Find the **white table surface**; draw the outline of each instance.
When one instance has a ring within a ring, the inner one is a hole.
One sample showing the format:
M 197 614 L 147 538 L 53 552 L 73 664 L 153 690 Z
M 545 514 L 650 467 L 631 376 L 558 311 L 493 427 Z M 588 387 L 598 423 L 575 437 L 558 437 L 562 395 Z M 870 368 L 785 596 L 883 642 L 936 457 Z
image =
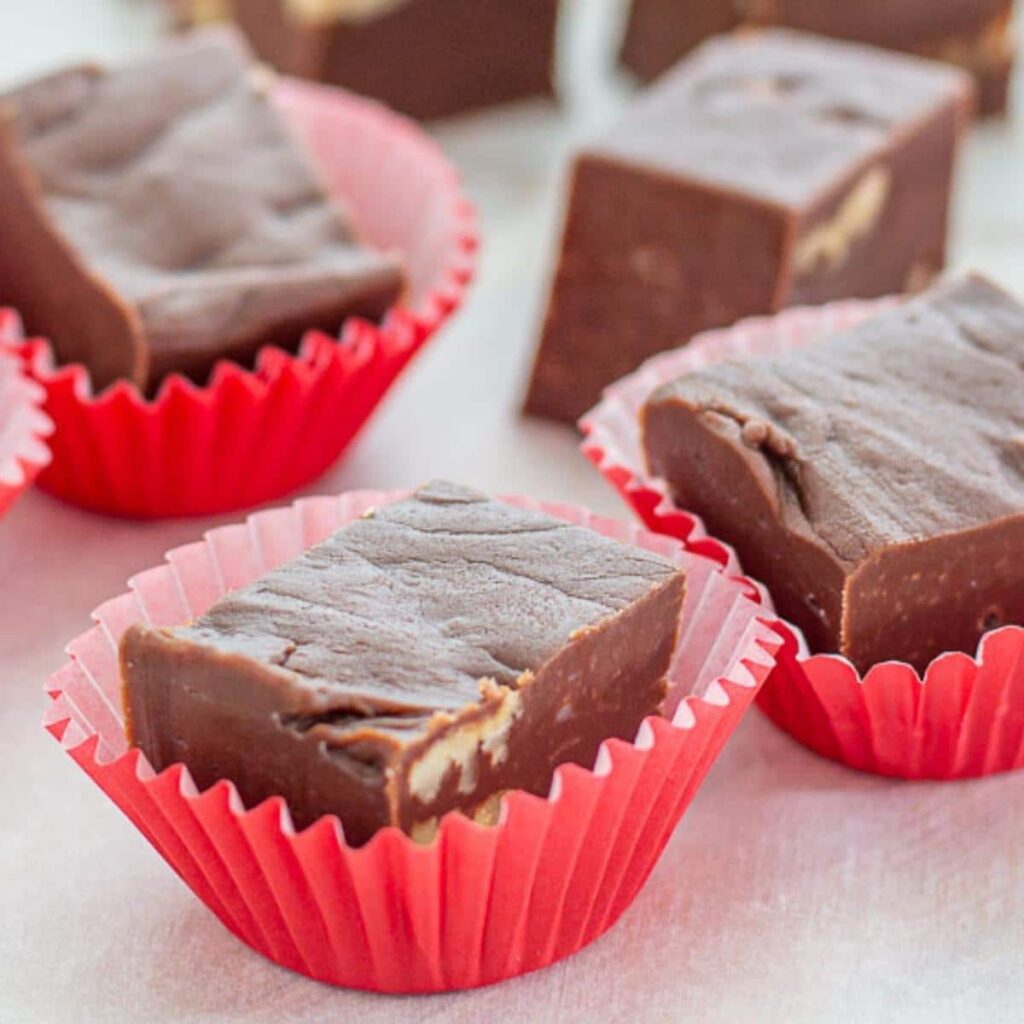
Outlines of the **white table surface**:
M 62 663 L 62 645 L 87 626 L 90 608 L 122 589 L 129 574 L 160 561 L 166 548 L 196 538 L 210 521 L 134 524 L 97 518 L 32 493 L 0 525 L 0 1022 L 322 1021 L 597 1022 L 980 1022 L 1024 1021 L 1024 774 L 959 784 L 902 784 L 853 773 L 810 755 L 752 711 L 709 777 L 646 888 L 613 931 L 573 959 L 537 974 L 473 993 L 402 1000 L 334 990 L 273 967 L 229 935 L 41 729 L 43 680 Z M 407 485 L 438 474 L 499 491 L 521 491 L 619 513 L 618 500 L 579 454 L 571 431 L 518 419 L 517 406 L 536 326 L 556 217 L 561 171 L 571 142 L 606 120 L 621 100 L 620 90 L 601 85 L 593 64 L 616 0 L 573 0 L 564 40 L 572 52 L 569 105 L 562 111 L 530 106 L 471 119 L 438 132 L 480 206 L 486 242 L 479 279 L 463 313 L 413 366 L 345 460 L 310 492 Z M 984 269 L 1024 294 L 1024 130 L 1017 124 L 985 127 L 970 142 L 958 200 L 955 263 Z M 157 31 L 156 10 L 147 0 L 4 0 L 0 5 L 0 86 L 66 57 L 136 51 Z

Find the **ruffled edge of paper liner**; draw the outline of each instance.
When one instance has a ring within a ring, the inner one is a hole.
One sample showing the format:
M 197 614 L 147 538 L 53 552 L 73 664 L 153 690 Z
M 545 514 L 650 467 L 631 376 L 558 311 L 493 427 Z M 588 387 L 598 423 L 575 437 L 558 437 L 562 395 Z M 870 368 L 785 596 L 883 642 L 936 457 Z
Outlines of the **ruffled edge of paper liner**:
M 783 638 L 757 602 L 757 591 L 676 542 L 577 507 L 507 499 L 658 552 L 686 567 L 689 578 L 678 654 L 670 674 L 678 704 L 672 719 L 648 717 L 633 742 L 605 741 L 592 771 L 570 764 L 558 769 L 546 799 L 515 790 L 503 796 L 498 825 L 486 828 L 454 812 L 443 818 L 434 841 L 420 846 L 394 828 L 383 829 L 361 849 L 347 846 L 336 816 L 327 816 L 298 833 L 280 796 L 246 810 L 233 784 L 223 780 L 200 794 L 181 763 L 156 774 L 138 748 L 125 749 L 120 710 L 117 643 L 130 622 L 181 623 L 200 613 L 225 592 L 288 560 L 368 509 L 401 496 L 352 491 L 339 497 L 307 499 L 207 533 L 204 540 L 170 551 L 166 563 L 132 578 L 129 592 L 97 608 L 94 628 L 69 644 L 70 661 L 46 684 L 52 702 L 44 723 L 67 752 L 125 813 L 188 885 L 237 937 L 279 964 L 329 983 L 384 992 L 428 992 L 484 985 L 546 966 L 578 950 L 607 930 L 634 899 L 703 778 L 769 672 Z
M 1024 629 L 1008 625 L 983 636 L 975 656 L 952 651 L 935 658 L 922 675 L 907 664 L 892 661 L 875 666 L 862 676 L 847 659 L 834 655 L 809 655 L 799 629 L 783 623 L 790 637 L 757 703 L 778 726 L 821 755 L 862 771 L 910 779 L 957 779 L 991 774 L 1024 766 Z M 581 420 L 583 451 L 650 530 L 677 538 L 739 572 L 732 549 L 707 537 L 701 518 L 675 506 L 663 481 L 648 474 L 641 447 L 638 414 L 645 400 L 659 385 L 713 362 L 787 350 L 851 326 L 897 303 L 896 299 L 839 302 L 816 308 L 796 308 L 771 317 L 751 318 L 729 328 L 706 332 L 684 347 L 658 355 L 608 389 L 601 403 Z
M 4 515 L 16 500 L 34 481 L 50 460 L 51 454 L 46 440 L 53 434 L 53 423 L 43 410 L 45 395 L 42 388 L 26 376 L 18 358 L 10 352 L 0 350 L 0 516 Z M 0 346 L 15 336 L 16 324 L 13 317 L 5 316 L 0 310 Z
M 408 362 L 461 304 L 474 272 L 478 241 L 474 211 L 463 196 L 457 174 L 436 145 L 415 124 L 376 103 L 329 87 L 279 78 L 272 95 L 290 123 L 307 142 L 333 193 L 343 198 L 361 235 L 378 248 L 401 251 L 410 277 L 407 301 L 390 311 L 379 325 L 352 317 L 338 339 L 317 331 L 308 332 L 295 356 L 270 346 L 259 353 L 254 370 L 227 361 L 219 363 L 205 386 L 172 374 L 149 400 L 130 382 L 118 382 L 96 395 L 84 365 L 57 366 L 51 345 L 44 339 L 22 339 L 14 311 L 0 311 L 7 323 L 7 344 L 18 352 L 28 373 L 46 389 L 46 410 L 58 427 L 52 439 L 52 463 L 39 477 L 40 486 L 62 499 L 102 513 L 140 518 L 215 514 L 268 501 L 310 482 L 336 461 Z

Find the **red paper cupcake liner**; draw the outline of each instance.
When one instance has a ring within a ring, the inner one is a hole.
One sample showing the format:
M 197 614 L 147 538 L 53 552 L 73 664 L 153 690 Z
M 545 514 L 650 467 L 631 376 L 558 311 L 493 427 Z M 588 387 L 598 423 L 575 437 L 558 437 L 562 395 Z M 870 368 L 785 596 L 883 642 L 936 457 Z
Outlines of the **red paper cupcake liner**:
M 394 828 L 384 829 L 360 849 L 347 846 L 337 818 L 329 815 L 296 834 L 282 797 L 245 810 L 233 784 L 224 780 L 200 794 L 183 764 L 156 774 L 140 750 L 126 747 L 120 707 L 117 643 L 126 626 L 137 620 L 168 626 L 194 619 L 224 593 L 292 558 L 368 508 L 399 496 L 354 491 L 337 498 L 308 499 L 208 533 L 205 540 L 171 551 L 166 564 L 133 578 L 130 592 L 103 605 L 93 615 L 98 625 L 69 645 L 70 661 L 47 683 L 52 702 L 45 723 L 67 752 L 127 815 L 188 885 L 235 935 L 271 960 L 325 982 L 383 992 L 427 992 L 483 985 L 540 968 L 581 949 L 611 926 L 643 885 L 682 813 L 772 666 L 782 641 L 745 582 L 722 573 L 716 563 L 632 525 L 595 517 L 584 509 L 509 497 L 514 504 L 538 509 L 672 558 L 689 573 L 678 653 L 669 676 L 673 719 L 645 720 L 634 742 L 606 741 L 591 771 L 570 764 L 557 770 L 548 798 L 512 791 L 504 797 L 499 824 L 485 828 L 459 814 L 447 815 L 430 845 L 418 845 Z
M 122 381 L 95 396 L 85 366 L 56 366 L 48 342 L 32 339 L 18 347 L 28 370 L 46 389 L 46 410 L 57 425 L 51 465 L 40 476 L 40 485 L 58 497 L 101 513 L 140 518 L 215 514 L 264 502 L 296 489 L 323 473 L 341 454 L 408 362 L 460 304 L 474 268 L 476 237 L 473 211 L 461 195 L 456 175 L 437 147 L 411 122 L 375 103 L 329 87 L 280 79 L 273 98 L 309 148 L 332 190 L 346 204 L 362 237 L 377 248 L 397 250 L 405 257 L 409 281 L 407 299 L 378 325 L 352 318 L 337 339 L 310 331 L 296 356 L 270 346 L 262 351 L 252 372 L 229 362 L 220 363 L 206 386 L 198 386 L 176 374 L 165 382 L 154 400 L 146 400 L 135 385 Z
M 991 774 L 1024 766 L 1024 629 L 1008 625 L 984 636 L 974 658 L 960 652 L 943 654 L 928 667 L 923 677 L 907 664 L 888 662 L 873 667 L 862 677 L 848 660 L 834 655 L 808 656 L 800 632 L 790 625 L 791 640 L 780 653 L 770 679 L 758 696 L 759 707 L 779 726 L 817 753 L 862 771 L 911 779 L 953 779 Z M 724 359 L 782 352 L 853 325 L 893 304 L 893 299 L 846 302 L 787 311 L 775 317 L 746 320 L 731 328 L 707 332 L 682 348 L 658 355 L 606 391 L 603 401 L 581 421 L 585 453 L 651 530 L 691 543 L 693 538 L 711 557 L 728 558 L 729 548 L 707 540 L 700 518 L 675 507 L 663 481 L 648 474 L 642 450 L 638 413 L 653 389 L 683 374 Z
M 45 439 L 53 433 L 53 424 L 42 408 L 45 397 L 43 389 L 25 375 L 18 359 L 11 352 L 0 350 L 0 518 L 4 515 L 20 494 L 31 485 L 43 468 L 49 463 L 51 455 Z M 8 311 L 0 310 L 0 348 L 19 336 L 20 326 L 16 316 Z

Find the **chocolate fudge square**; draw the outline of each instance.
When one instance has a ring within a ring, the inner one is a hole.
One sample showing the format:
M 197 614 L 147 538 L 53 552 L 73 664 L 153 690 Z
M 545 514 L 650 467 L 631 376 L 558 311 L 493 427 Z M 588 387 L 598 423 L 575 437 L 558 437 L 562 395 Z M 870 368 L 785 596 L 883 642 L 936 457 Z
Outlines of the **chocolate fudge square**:
M 204 789 L 223 777 L 234 781 L 248 806 L 278 793 L 286 798 L 299 828 L 329 813 L 339 816 L 349 842 L 358 845 L 389 824 L 418 837 L 429 837 L 439 817 L 452 809 L 487 818 L 502 791 L 514 788 L 546 795 L 556 766 L 569 761 L 592 767 L 601 742 L 609 736 L 632 740 L 641 722 L 661 707 L 685 588 L 683 572 L 659 556 L 536 512 L 525 511 L 457 485 L 434 482 L 405 500 L 380 507 L 295 560 L 219 601 L 195 623 L 172 630 L 132 626 L 122 639 L 121 655 L 128 733 L 158 770 L 181 760 Z
M 416 118 L 439 118 L 520 98 L 553 96 L 558 0 L 263 0 L 177 0 L 187 23 L 230 17 L 245 31 L 259 55 L 283 72 L 341 86 L 378 99 Z
M 855 3 L 823 2 L 819 0 L 632 0 L 621 50 L 621 62 L 639 78 L 649 83 L 710 36 L 744 26 L 784 26 L 821 35 L 902 51 L 960 66 L 974 77 L 978 88 L 979 110 L 983 115 L 1005 112 L 1015 50 L 1012 30 L 1013 0 L 859 0 Z
M 917 299 L 819 343 L 775 357 L 709 366 L 661 388 L 648 400 L 642 414 L 644 445 L 651 472 L 667 481 L 677 503 L 704 518 L 710 532 L 736 547 L 745 571 L 767 583 L 779 613 L 803 629 L 812 650 L 845 654 L 861 671 L 878 662 L 900 659 L 920 669 L 948 649 L 974 652 L 980 637 L 994 627 L 1024 621 L 1024 306 L 980 277 L 942 284 Z
M 266 95 L 267 73 L 255 68 L 240 38 L 226 30 L 208 30 L 171 43 L 144 59 L 114 69 L 83 65 L 46 77 L 0 97 L 0 207 L 4 212 L 0 267 L 0 301 L 20 310 L 29 331 L 50 337 L 60 362 L 84 362 L 97 389 L 123 378 L 151 392 L 167 374 L 180 372 L 202 383 L 220 358 L 249 365 L 264 344 L 295 350 L 307 328 L 335 333 L 349 315 L 379 319 L 402 291 L 400 260 L 363 246 Z
M 602 140 L 583 151 L 575 161 L 561 252 L 526 404 L 527 412 L 572 422 L 598 401 L 602 389 L 655 353 L 682 344 L 699 331 L 791 305 L 853 296 L 872 297 L 918 287 L 943 265 L 954 152 L 970 108 L 971 83 L 962 72 L 913 58 L 779 30 L 713 40 L 651 89 Z

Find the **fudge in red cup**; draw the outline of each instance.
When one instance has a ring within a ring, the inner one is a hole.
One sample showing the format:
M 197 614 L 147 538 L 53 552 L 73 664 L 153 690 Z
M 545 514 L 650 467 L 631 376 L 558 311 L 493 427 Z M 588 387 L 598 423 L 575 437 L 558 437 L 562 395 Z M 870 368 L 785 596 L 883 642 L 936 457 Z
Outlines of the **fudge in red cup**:
M 320 474 L 337 458 L 409 360 L 459 303 L 472 269 L 475 230 L 451 168 L 415 127 L 374 105 L 338 91 L 281 81 L 254 65 L 238 37 L 220 29 L 177 40 L 147 59 L 112 70 L 86 66 L 48 77 L 7 95 L 0 172 L 12 244 L 0 259 L 0 300 L 17 308 L 30 335 L 21 351 L 27 368 L 47 389 L 47 411 L 56 424 L 52 463 L 39 482 L 56 495 L 98 511 L 142 517 L 212 513 L 270 499 Z
M 212 783 L 206 750 L 197 751 L 203 784 L 179 761 L 159 771 L 126 735 L 117 647 L 135 650 L 137 630 L 171 630 L 205 620 L 234 595 L 251 607 L 260 578 L 284 580 L 274 573 L 355 526 L 358 547 L 379 527 L 394 552 L 415 540 L 397 535 L 414 512 L 403 495 L 354 492 L 265 512 L 170 553 L 167 563 L 133 578 L 130 592 L 96 609 L 97 627 L 70 644 L 71 661 L 51 679 L 47 727 L 71 756 L 129 817 L 202 901 L 244 942 L 284 966 L 330 983 L 389 992 L 425 992 L 479 986 L 534 970 L 574 953 L 610 928 L 639 892 L 684 811 L 768 673 L 784 638 L 757 588 L 673 540 L 569 506 L 513 497 L 493 502 L 460 488 L 468 507 L 440 512 L 462 519 L 461 539 L 435 532 L 420 539 L 430 559 L 363 564 L 366 588 L 332 587 L 330 562 L 323 563 L 321 595 L 340 608 L 368 610 L 375 572 L 409 592 L 377 615 L 382 632 L 361 648 L 367 670 L 391 657 L 385 641 L 428 613 L 440 613 L 430 628 L 436 649 L 402 695 L 398 676 L 388 691 L 406 705 L 413 734 L 422 715 L 407 706 L 433 680 L 432 707 L 446 691 L 453 707 L 419 751 L 433 750 L 423 784 L 444 768 L 437 796 L 453 807 L 432 827 L 406 831 L 382 822 L 362 846 L 351 845 L 342 805 L 298 831 L 288 801 L 302 813 L 303 791 L 292 763 L 275 758 L 283 794 L 246 803 L 230 775 Z M 328 744 L 322 755 L 351 765 L 377 748 L 386 725 L 371 707 L 348 699 L 349 710 L 308 724 L 322 735 L 295 733 L 294 746 Z M 465 571 L 492 594 L 464 607 L 474 591 L 444 593 L 440 582 L 461 551 Z M 266 671 L 301 669 L 311 663 L 308 644 L 283 652 L 263 643 Z M 534 686 L 529 734 L 525 709 L 506 734 L 487 712 L 503 701 L 510 708 Z M 600 684 L 628 660 L 643 670 L 604 695 Z M 353 691 L 309 681 L 307 696 L 344 701 Z M 472 708 L 497 728 L 466 744 Z M 529 682 L 520 670 L 557 646 L 560 651 Z M 250 762 L 273 767 L 272 749 L 254 742 Z M 276 596 L 261 609 L 288 628 Z M 367 746 L 349 744 L 361 711 Z M 594 742 L 611 717 L 620 720 L 594 754 Z M 381 774 L 366 764 L 359 776 L 370 790 Z M 462 666 L 475 685 L 453 681 L 450 668 Z M 406 655 L 427 651 L 411 630 Z M 189 685 L 184 671 L 163 679 L 166 686 Z M 178 735 L 173 714 L 158 719 L 171 737 Z M 576 558 L 583 549 L 604 553 L 595 564 Z M 678 605 L 682 575 L 686 592 L 674 622 L 665 612 Z M 424 592 L 425 604 L 410 618 L 415 591 Z M 600 645 L 617 635 L 616 650 L 605 658 Z M 479 808 L 475 797 L 493 783 L 498 786 Z M 494 687 L 478 688 L 477 674 L 494 676 Z M 147 734 L 133 708 L 132 733 Z M 514 774 L 527 789 L 504 789 Z M 280 721 L 283 734 L 304 723 Z
M 711 533 L 733 543 L 773 589 L 780 611 L 804 626 L 813 653 L 788 649 L 759 703 L 776 722 L 819 752 L 864 770 L 915 778 L 950 778 L 986 774 L 1024 765 L 1024 716 L 1019 715 L 1024 639 L 1016 539 L 1021 528 L 1019 401 L 1024 311 L 1017 301 L 981 279 L 967 277 L 894 309 L 891 302 L 838 304 L 753 320 L 695 339 L 691 346 L 659 357 L 609 390 L 603 403 L 584 419 L 585 451 L 651 527 L 685 539 L 706 516 Z M 640 417 L 646 405 L 649 430 L 645 454 Z M 713 453 L 733 452 L 728 472 Z M 763 416 L 752 411 L 756 393 L 764 397 Z M 777 371 L 771 396 L 759 389 Z M 679 432 L 667 425 L 679 412 Z

